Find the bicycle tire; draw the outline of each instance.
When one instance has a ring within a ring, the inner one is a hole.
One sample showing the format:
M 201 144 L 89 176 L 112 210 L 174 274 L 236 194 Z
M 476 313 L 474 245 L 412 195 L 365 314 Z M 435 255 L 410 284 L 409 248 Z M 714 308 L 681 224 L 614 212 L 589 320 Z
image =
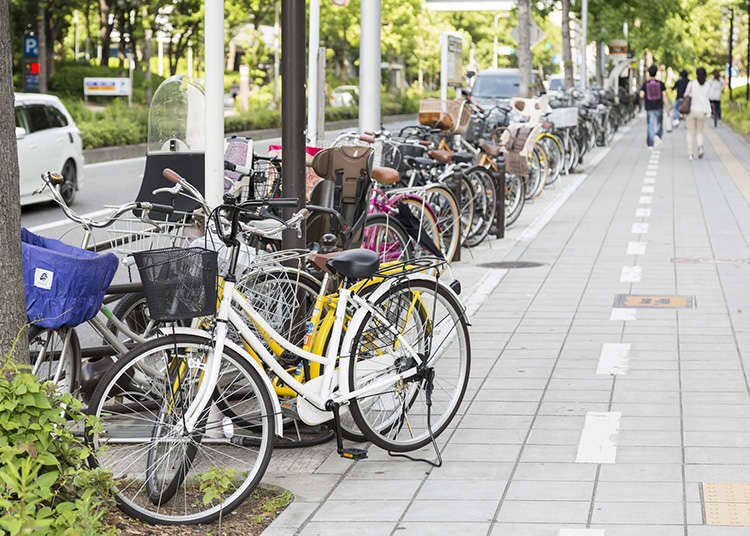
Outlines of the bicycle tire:
M 525 205 L 526 200 L 525 195 L 525 182 L 521 176 L 509 174 L 505 178 L 505 226 L 510 227 L 519 217 Z
M 213 399 L 232 395 L 235 403 L 238 396 L 250 392 L 240 402 L 248 406 L 234 406 L 239 414 L 257 413 L 257 421 L 262 429 L 258 446 L 254 451 L 245 446 L 245 439 L 255 437 L 238 427 L 226 416 L 214 422 L 210 418 L 200 442 L 185 437 L 178 428 L 173 435 L 176 441 L 189 441 L 197 446 L 197 452 L 190 464 L 190 471 L 167 504 L 153 505 L 143 491 L 147 485 L 137 479 L 146 472 L 134 457 L 154 442 L 154 423 L 148 419 L 151 408 L 173 407 L 176 412 L 182 411 L 189 402 L 184 400 L 180 406 L 161 389 L 170 379 L 165 364 L 171 359 L 181 359 L 188 364 L 190 375 L 180 383 L 179 389 L 194 387 L 200 382 L 207 352 L 212 348 L 212 335 L 206 334 L 174 334 L 150 340 L 120 357 L 99 383 L 89 405 L 89 412 L 99 420 L 99 428 L 86 430 L 91 453 L 89 460 L 90 466 L 109 468 L 114 476 L 114 495 L 119 508 L 129 515 L 147 523 L 172 525 L 206 523 L 227 514 L 239 505 L 259 483 L 269 463 L 272 449 L 275 417 L 270 394 L 259 372 L 248 362 L 246 357 L 226 346 L 220 360 L 220 373 Z M 200 475 L 206 478 L 226 476 L 223 492 L 218 492 L 221 499 L 204 506 L 201 496 Z M 220 457 L 225 457 L 235 464 L 243 463 L 242 471 L 233 466 L 223 470 L 217 466 Z M 142 367 L 152 368 L 158 365 L 161 374 L 145 375 Z M 244 390 L 237 385 L 241 378 L 248 382 Z M 128 455 L 128 445 L 136 446 Z M 210 468 L 204 473 L 198 473 L 210 464 Z
M 393 388 L 382 387 L 370 396 L 354 398 L 350 403 L 350 411 L 361 430 L 373 444 L 392 452 L 409 452 L 425 446 L 446 429 L 458 410 L 468 385 L 471 357 L 468 329 L 461 304 L 453 292 L 430 278 L 418 277 L 395 282 L 374 304 L 381 314 L 402 328 L 402 335 L 409 338 L 409 345 L 422 355 L 426 354 L 428 366 L 438 376 L 436 365 L 445 364 L 439 374 L 440 382 L 434 382 L 432 386 L 448 392 L 437 395 L 432 404 L 444 408 L 434 424 L 426 418 L 427 414 L 418 403 L 423 393 L 422 380 L 414 376 L 401 381 L 397 380 L 399 372 L 414 367 L 405 355 L 388 356 L 382 349 L 404 352 L 405 345 L 396 345 L 389 330 L 383 328 L 381 322 L 370 312 L 365 313 L 357 325 L 351 327 L 355 333 L 350 349 L 349 386 L 351 393 L 363 387 L 371 375 L 387 382 L 389 377 L 380 374 L 393 374 Z M 429 315 L 429 326 L 416 321 L 411 325 L 411 318 L 402 319 L 402 313 L 407 315 L 415 308 L 406 306 L 414 301 L 414 296 L 419 296 L 420 304 Z M 454 376 L 452 363 L 455 359 L 457 366 L 455 373 L 456 386 L 451 389 L 443 389 Z M 452 347 L 455 351 L 455 358 L 443 357 Z M 402 433 L 407 419 L 407 437 L 402 440 Z M 438 300 L 442 306 L 438 314 Z M 421 434 L 413 436 L 421 428 Z
M 394 217 L 383 214 L 369 214 L 367 218 L 363 234 L 363 247 L 370 249 L 379 254 L 381 263 L 396 260 L 407 260 L 413 258 L 414 253 L 410 249 L 410 238 L 408 234 Z
M 452 262 L 460 246 L 460 234 L 458 230 L 458 226 L 460 221 L 460 210 L 455 197 L 451 190 L 442 184 L 432 183 L 425 186 L 424 197 L 433 209 L 437 218 L 438 227 L 440 234 L 440 246 L 443 253 L 444 257 L 448 262 Z
M 544 188 L 546 176 L 547 163 L 543 153 L 539 147 L 535 146 L 529 156 L 529 174 L 525 190 L 526 201 L 535 199 L 540 196 Z
M 545 152 L 548 160 L 550 169 L 545 184 L 547 186 L 555 183 L 559 178 L 564 166 L 564 157 L 565 153 L 562 143 L 558 137 L 553 134 L 548 132 L 543 132 L 536 141 L 541 144 L 542 148 Z
M 428 210 L 424 205 L 429 205 L 426 200 L 412 196 L 407 195 L 399 199 L 399 203 L 404 203 L 412 213 L 420 222 L 421 232 L 424 232 L 429 239 L 442 251 L 441 242 L 441 238 L 436 215 L 432 209 Z M 434 254 L 423 247 L 412 237 L 411 243 L 414 243 L 415 257 L 426 256 L 434 256 Z
M 474 205 L 473 224 L 472 228 L 464 243 L 466 247 L 474 247 L 480 244 L 488 235 L 494 221 L 496 210 L 496 192 L 494 179 L 492 175 L 486 168 L 477 166 L 465 172 L 467 176 L 479 193 Z
M 63 327 L 56 329 L 46 329 L 32 328 L 29 332 L 29 354 L 33 372 L 40 382 L 52 381 L 55 385 L 57 392 L 75 394 L 78 389 L 80 377 L 81 351 L 79 338 L 75 329 Z

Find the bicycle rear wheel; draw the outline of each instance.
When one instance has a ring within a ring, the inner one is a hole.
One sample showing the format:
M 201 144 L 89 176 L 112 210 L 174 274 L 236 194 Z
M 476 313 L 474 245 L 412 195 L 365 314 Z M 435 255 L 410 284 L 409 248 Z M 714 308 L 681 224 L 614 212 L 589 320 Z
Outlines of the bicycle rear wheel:
M 477 193 L 474 203 L 473 212 L 473 221 L 472 228 L 464 244 L 467 247 L 474 247 L 480 244 L 487 236 L 494 220 L 496 209 L 496 193 L 494 181 L 492 175 L 486 168 L 480 167 L 476 167 L 467 171 L 466 175 Z
M 505 224 L 508 228 L 517 220 L 521 213 L 525 204 L 525 181 L 518 175 L 507 174 L 505 178 Z
M 210 335 L 177 334 L 151 340 L 121 357 L 98 385 L 88 409 L 99 420 L 99 428 L 90 430 L 91 464 L 112 471 L 117 504 L 124 512 L 145 522 L 156 524 L 192 524 L 209 522 L 237 507 L 259 483 L 269 462 L 272 449 L 275 418 L 270 396 L 261 376 L 245 357 L 228 347 L 220 357 L 220 374 L 211 402 L 190 434 L 185 429 L 184 416 L 201 383 L 212 347 Z M 220 406 L 232 409 L 222 413 Z
M 447 287 L 427 278 L 413 278 L 397 282 L 375 303 L 375 307 L 389 322 L 389 327 L 369 311 L 357 326 L 350 350 L 349 391 L 365 389 L 376 382 L 381 384 L 372 392 L 365 392 L 350 402 L 351 414 L 366 438 L 381 448 L 396 452 L 408 452 L 425 446 L 446 429 L 457 412 L 464 395 L 469 376 L 470 362 L 470 345 L 467 325 L 458 299 Z M 399 374 L 414 368 L 416 363 L 406 348 L 404 341 L 425 361 L 416 374 L 400 379 Z M 403 339 L 399 339 L 391 332 L 390 327 L 395 327 Z
M 77 389 L 80 375 L 81 352 L 79 340 L 74 328 L 42 329 L 32 327 L 29 332 L 29 353 L 33 372 L 40 382 L 52 381 L 59 393 L 75 393 Z
M 408 234 L 394 217 L 383 214 L 369 214 L 367 218 L 363 234 L 363 246 L 379 254 L 381 263 L 386 262 L 413 258 L 414 253 L 410 238 Z
M 459 223 L 461 219 L 459 207 L 454 195 L 449 189 L 442 185 L 433 183 L 426 186 L 423 195 L 425 199 L 433 209 L 437 217 L 438 228 L 440 235 L 440 246 L 443 253 L 444 257 L 448 262 L 452 261 L 460 245 Z
M 564 150 L 561 142 L 558 137 L 548 132 L 544 132 L 540 136 L 537 141 L 541 146 L 547 157 L 549 165 L 549 173 L 545 184 L 550 185 L 557 181 L 563 169 L 564 163 Z

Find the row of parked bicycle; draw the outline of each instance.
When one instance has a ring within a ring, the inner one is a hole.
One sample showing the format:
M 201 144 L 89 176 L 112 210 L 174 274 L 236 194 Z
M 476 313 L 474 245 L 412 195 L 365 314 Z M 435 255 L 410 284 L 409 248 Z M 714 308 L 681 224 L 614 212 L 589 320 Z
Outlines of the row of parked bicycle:
M 505 169 L 505 217 L 514 222 L 525 202 L 578 164 L 593 135 L 609 136 L 606 125 L 618 126 L 625 114 L 620 106 L 582 104 L 576 126 L 547 125 L 546 98 L 483 109 L 464 99 L 456 103 L 428 103 L 419 118 L 428 125 L 409 126 L 396 137 L 386 132 L 344 135 L 331 146 L 310 156 L 310 194 L 303 210 L 298 199 L 283 198 L 280 161 L 276 156 L 253 154 L 249 140 L 227 139 L 226 193 L 220 207 L 209 206 L 204 197 L 195 133 L 187 118 L 202 125 L 199 112 L 175 109 L 175 102 L 194 106 L 196 89 L 178 78 L 165 81 L 153 97 L 146 168 L 137 200 L 112 209 L 111 215 L 97 220 L 79 215 L 66 206 L 56 186 L 64 179 L 47 173 L 42 186 L 82 232 L 80 247 L 22 232 L 28 317 L 34 324 L 29 347 L 35 374 L 81 397 L 100 424 L 85 432 L 92 454 L 89 463 L 112 470 L 118 504 L 125 512 L 151 523 L 197 523 L 212 520 L 238 506 L 262 479 L 274 447 L 304 446 L 336 438 L 338 454 L 351 459 L 366 457 L 364 449 L 344 447 L 343 440 L 369 441 L 396 456 L 433 444 L 436 464 L 443 463 L 434 439 L 448 427 L 463 400 L 471 363 L 470 341 L 459 282 L 451 278 L 449 263 L 461 245 L 477 245 L 496 224 L 497 187 Z M 307 237 L 307 247 L 296 251 L 281 248 L 283 231 Z M 128 283 L 111 285 L 121 266 L 133 278 Z M 108 240 L 97 240 L 100 228 L 109 231 Z M 81 344 L 84 338 L 97 340 L 95 346 Z M 168 121 L 152 126 L 153 117 Z

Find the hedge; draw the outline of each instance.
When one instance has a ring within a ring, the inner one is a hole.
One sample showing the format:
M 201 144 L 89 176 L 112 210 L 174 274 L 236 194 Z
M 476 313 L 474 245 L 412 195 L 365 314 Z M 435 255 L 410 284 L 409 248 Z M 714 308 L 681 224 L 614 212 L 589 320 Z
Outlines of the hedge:
M 81 98 L 83 94 L 83 82 L 85 77 L 126 77 L 130 74 L 127 68 L 121 69 L 96 65 L 76 63 L 56 63 L 55 74 L 49 78 L 48 87 L 49 91 L 60 96 Z M 133 74 L 133 101 L 137 103 L 145 103 L 144 91 L 145 79 L 145 73 L 137 69 Z M 154 92 L 164 79 L 164 78 L 153 73 L 151 85 Z

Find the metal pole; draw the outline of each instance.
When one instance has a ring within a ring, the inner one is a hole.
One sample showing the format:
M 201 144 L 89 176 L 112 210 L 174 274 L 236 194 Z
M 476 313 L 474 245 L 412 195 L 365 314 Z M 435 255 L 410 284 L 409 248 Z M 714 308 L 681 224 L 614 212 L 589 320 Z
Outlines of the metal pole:
M 499 18 L 506 15 L 502 13 L 497 13 L 494 18 L 493 29 L 494 34 L 493 45 L 493 68 L 498 69 L 498 57 L 497 59 L 498 51 L 498 46 L 497 27 Z
M 205 151 L 205 197 L 209 206 L 218 206 L 222 201 L 223 194 L 224 118 L 223 102 L 224 90 L 224 0 L 205 0 L 205 24 L 204 49 L 206 108 Z
M 318 144 L 318 108 L 320 96 L 320 90 L 318 82 L 318 61 L 320 14 L 320 0 L 310 0 L 308 62 L 308 107 L 307 114 L 308 118 L 307 129 L 307 138 L 310 144 L 314 146 Z
M 281 24 L 282 34 L 282 123 L 282 163 L 283 175 L 282 190 L 284 197 L 298 198 L 300 205 L 304 203 L 305 187 L 305 40 L 305 22 L 306 18 L 305 3 L 297 0 L 282 0 Z M 288 231 L 283 234 L 282 245 L 285 249 L 304 246 L 304 240 L 299 239 L 294 231 Z
M 359 107 L 359 131 L 377 131 L 381 129 L 380 104 L 381 66 L 381 0 L 361 0 L 361 7 L 360 70 L 360 103 L 366 104 Z
M 279 51 L 280 41 L 279 14 L 279 0 L 275 0 L 275 11 L 274 34 L 274 71 L 273 100 L 274 106 L 278 106 L 280 85 L 280 49 Z
M 441 73 L 440 82 L 441 100 L 446 102 L 447 98 L 448 61 L 447 44 L 447 34 L 443 33 L 440 38 L 441 62 Z M 443 109 L 445 112 L 445 102 L 443 105 Z
M 582 0 L 582 41 L 581 60 L 582 58 L 581 72 L 582 84 L 584 89 L 588 88 L 587 58 L 587 37 L 588 15 L 588 0 Z

